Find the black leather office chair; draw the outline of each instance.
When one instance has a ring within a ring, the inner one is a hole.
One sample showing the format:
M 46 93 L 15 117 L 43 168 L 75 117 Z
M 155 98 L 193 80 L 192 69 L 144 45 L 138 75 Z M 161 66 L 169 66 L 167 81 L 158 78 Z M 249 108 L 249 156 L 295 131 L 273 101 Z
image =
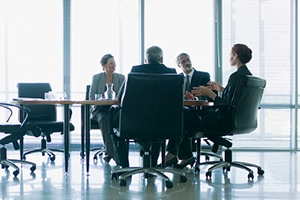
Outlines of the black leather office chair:
M 41 147 L 28 150 L 24 152 L 23 157 L 25 160 L 27 154 L 38 152 L 41 152 L 43 156 L 47 153 L 51 161 L 55 161 L 55 156 L 54 151 L 59 152 L 64 152 L 63 150 L 57 149 L 53 149 L 47 148 L 47 142 L 51 142 L 51 134 L 55 132 L 62 133 L 63 131 L 63 121 L 57 121 L 56 105 L 23 105 L 31 110 L 31 114 L 27 121 L 38 126 L 42 130 L 42 134 Z M 53 91 L 49 83 L 17 83 L 18 93 L 18 98 L 44 98 L 44 93 L 51 91 Z M 19 119 L 22 123 L 24 119 L 23 112 L 20 112 Z M 70 122 L 70 131 L 73 131 L 75 129 L 73 124 Z M 21 144 L 21 148 L 23 148 L 22 143 Z
M 36 137 L 40 136 L 41 132 L 40 128 L 32 124 L 27 124 L 27 119 L 30 114 L 30 110 L 17 105 L 5 103 L 0 103 L 0 107 L 5 109 L 9 111 L 9 113 L 8 117 L 6 121 L 0 123 L 0 132 L 7 134 L 7 136 L 1 138 L 0 141 L 0 145 L 2 146 L 0 149 L 0 161 L 1 167 L 7 169 L 10 167 L 14 168 L 16 170 L 12 173 L 16 177 L 19 173 L 20 169 L 19 168 L 15 163 L 26 164 L 31 165 L 30 170 L 32 172 L 34 172 L 36 168 L 36 164 L 28 161 L 13 159 L 8 159 L 7 156 L 7 150 L 5 146 L 6 144 L 13 143 L 14 150 L 18 150 L 20 147 L 18 141 L 19 140 L 26 134 L 31 135 Z M 13 114 L 13 108 L 17 108 L 21 110 L 25 113 L 23 123 L 13 123 L 9 122 L 11 117 Z
M 119 110 L 119 127 L 117 135 L 122 138 L 135 140 L 139 145 L 143 147 L 143 167 L 133 167 L 117 169 L 112 171 L 112 179 L 117 178 L 120 173 L 123 174 L 119 176 L 120 186 L 126 186 L 126 177 L 128 177 L 138 173 L 144 173 L 146 178 L 150 174 L 159 176 L 165 181 L 167 189 L 173 187 L 173 184 L 167 176 L 161 172 L 168 172 L 180 174 L 180 181 L 184 183 L 187 179 L 183 171 L 175 169 L 168 169 L 156 167 L 151 167 L 151 158 L 150 154 L 151 144 L 155 141 L 164 141 L 168 139 L 181 137 L 183 132 L 183 111 L 184 113 L 182 86 L 183 84 L 183 76 L 175 74 L 151 74 L 129 73 L 120 106 L 112 106 L 109 112 L 109 118 L 110 130 L 112 133 L 113 123 L 112 114 Z
M 266 84 L 266 80 L 253 76 L 247 75 L 240 78 L 230 105 L 219 105 L 224 108 L 225 106 L 228 110 L 230 121 L 230 126 L 217 126 L 207 127 L 207 129 L 204 133 L 205 137 L 206 137 L 214 143 L 212 150 L 213 152 L 217 151 L 220 145 L 227 148 L 224 153 L 224 161 L 214 161 L 202 163 L 200 164 L 213 164 L 206 173 L 206 178 L 211 178 L 213 169 L 221 168 L 225 171 L 230 171 L 230 167 L 236 167 L 247 170 L 249 172 L 248 179 L 254 179 L 253 171 L 248 167 L 253 167 L 257 168 L 258 175 L 264 175 L 264 170 L 259 166 L 254 164 L 232 160 L 232 152 L 231 148 L 232 144 L 227 136 L 231 136 L 239 134 L 247 134 L 253 132 L 257 127 L 257 114 L 264 90 Z
M 96 161 L 97 161 L 98 157 L 99 155 L 99 157 L 105 153 L 105 147 L 103 146 L 104 147 L 92 148 L 91 151 L 96 151 L 96 152 L 93 157 L 93 160 Z M 94 120 L 91 120 L 91 130 L 100 130 L 99 127 L 98 123 Z M 89 100 L 89 97 L 90 85 L 87 85 L 86 87 L 86 91 L 85 100 Z M 82 125 L 81 136 L 81 141 L 83 147 L 84 141 L 84 128 Z M 84 149 L 83 148 L 81 154 L 82 160 L 84 157 Z M 84 112 L 83 104 L 81 107 L 81 112 Z M 84 120 L 83 118 L 82 120 Z

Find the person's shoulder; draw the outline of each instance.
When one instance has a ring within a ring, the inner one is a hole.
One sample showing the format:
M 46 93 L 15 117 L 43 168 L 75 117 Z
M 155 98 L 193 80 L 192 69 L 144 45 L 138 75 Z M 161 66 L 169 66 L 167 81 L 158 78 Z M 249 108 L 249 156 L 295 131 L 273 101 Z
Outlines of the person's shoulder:
M 114 73 L 117 77 L 121 77 L 122 78 L 126 76 L 123 74 L 114 72 Z
M 166 65 L 162 64 L 159 65 L 162 66 L 166 68 L 170 73 L 177 73 L 175 68 L 167 67 Z
M 139 70 L 138 69 L 142 68 L 147 64 L 143 64 L 141 65 L 136 65 L 132 66 L 131 72 L 135 72 Z
M 211 75 L 207 72 L 203 71 L 199 71 L 195 69 L 194 70 L 194 74 L 205 76 L 209 76 Z
M 105 72 L 99 72 L 101 73 L 94 74 L 93 77 L 94 79 L 97 78 L 101 77 L 104 73 Z

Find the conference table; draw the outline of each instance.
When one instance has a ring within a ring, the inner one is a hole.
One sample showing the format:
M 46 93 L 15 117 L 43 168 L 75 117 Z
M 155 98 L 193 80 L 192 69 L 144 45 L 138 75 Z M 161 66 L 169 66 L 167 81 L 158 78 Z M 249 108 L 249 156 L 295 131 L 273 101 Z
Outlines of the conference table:
M 81 124 L 84 138 L 81 138 L 83 142 L 85 138 L 85 147 L 84 149 L 84 144 L 82 141 L 82 150 L 81 154 L 84 153 L 85 148 L 86 155 L 86 169 L 87 175 L 89 175 L 90 155 L 90 105 L 118 105 L 121 103 L 117 99 L 113 100 L 48 100 L 33 98 L 15 98 L 11 103 L 22 105 L 36 104 L 37 105 L 62 105 L 64 114 L 63 122 L 64 148 L 65 170 L 65 174 L 69 173 L 68 172 L 69 147 L 70 135 L 70 126 L 69 122 L 70 120 L 69 116 L 70 116 L 69 110 L 70 106 L 76 104 L 83 105 L 83 109 L 81 113 L 82 124 Z M 201 100 L 185 100 L 184 103 L 185 106 L 212 106 L 214 102 L 209 102 Z

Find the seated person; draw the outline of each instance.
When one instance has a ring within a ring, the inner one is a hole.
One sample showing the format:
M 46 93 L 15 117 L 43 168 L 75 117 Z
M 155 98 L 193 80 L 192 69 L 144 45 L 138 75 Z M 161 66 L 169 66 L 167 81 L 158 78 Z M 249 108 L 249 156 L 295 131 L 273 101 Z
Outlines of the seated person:
M 207 84 L 210 80 L 210 74 L 206 72 L 195 70 L 192 64 L 192 62 L 190 56 L 186 53 L 180 53 L 176 58 L 176 62 L 177 66 L 181 69 L 184 75 L 185 79 L 185 85 L 184 89 L 185 99 L 189 99 L 192 100 L 197 99 L 201 99 L 210 101 L 210 98 L 206 96 L 200 96 L 194 95 L 191 91 L 193 87 L 197 87 L 201 85 L 206 86 L 207 86 Z M 178 154 L 178 158 L 177 160 L 177 156 L 167 162 L 165 166 L 175 166 L 178 162 L 178 160 L 182 160 L 191 159 L 190 163 L 191 162 L 195 162 L 192 152 L 192 141 L 189 137 L 185 136 L 185 139 L 183 139 L 180 146 L 179 147 Z M 178 164 L 177 167 L 180 167 L 180 164 Z M 193 107 L 189 108 L 193 110 Z
M 230 62 L 231 66 L 236 66 L 237 71 L 231 74 L 228 80 L 228 82 L 225 88 L 218 83 L 212 81 L 208 82 L 208 86 L 201 86 L 193 87 L 192 94 L 198 96 L 208 96 L 213 99 L 215 105 L 222 104 L 228 104 L 231 100 L 237 84 L 239 78 L 244 75 L 252 75 L 246 65 L 250 61 L 252 57 L 252 50 L 243 44 L 236 44 L 231 48 L 230 58 Z M 189 134 L 189 130 L 194 130 L 200 131 L 209 130 L 209 127 L 218 124 L 222 124 L 226 125 L 228 119 L 226 110 L 219 109 L 217 110 L 212 110 L 211 109 L 198 112 L 189 112 L 189 114 L 185 116 L 185 134 Z M 179 155 L 180 145 L 185 142 L 186 136 L 183 136 L 183 138 L 169 141 L 167 149 L 166 164 L 174 163 L 177 159 L 177 155 Z M 175 166 L 179 168 L 183 168 L 189 165 L 193 165 L 195 161 L 193 157 L 191 157 L 181 161 Z M 222 92 L 222 97 L 217 96 L 213 90 L 217 91 Z
M 157 46 L 152 46 L 146 50 L 146 55 L 145 64 L 140 65 L 132 67 L 131 72 L 146 73 L 155 73 L 159 74 L 168 73 L 172 73 L 176 74 L 176 70 L 174 68 L 170 68 L 166 67 L 163 63 L 163 52 L 161 48 Z M 123 167 L 127 167 L 129 166 L 128 155 L 128 151 L 126 143 L 123 138 L 118 138 L 117 136 L 113 135 L 114 141 L 115 146 L 118 157 L 119 158 L 117 164 L 118 164 Z M 151 149 L 151 166 L 156 166 L 159 155 L 161 144 L 161 142 L 153 142 Z M 124 92 L 124 87 L 126 82 L 124 82 L 118 94 L 118 98 L 120 101 Z M 115 117 L 116 120 L 118 120 L 118 117 Z M 118 124 L 118 122 L 115 123 Z
M 118 92 L 123 82 L 124 82 L 125 76 L 121 74 L 115 72 L 116 64 L 114 58 L 111 54 L 107 54 L 102 57 L 100 61 L 102 68 L 103 72 L 93 75 L 92 81 L 89 94 L 89 100 L 95 100 L 95 94 L 101 94 L 103 95 L 106 90 L 106 83 L 114 83 L 113 89 L 116 94 Z M 115 154 L 111 138 L 108 131 L 108 111 L 111 106 L 91 106 L 91 119 L 97 121 L 100 129 L 102 133 L 102 136 L 106 152 L 106 156 L 103 158 L 106 163 L 109 163 L 112 158 L 114 159 Z

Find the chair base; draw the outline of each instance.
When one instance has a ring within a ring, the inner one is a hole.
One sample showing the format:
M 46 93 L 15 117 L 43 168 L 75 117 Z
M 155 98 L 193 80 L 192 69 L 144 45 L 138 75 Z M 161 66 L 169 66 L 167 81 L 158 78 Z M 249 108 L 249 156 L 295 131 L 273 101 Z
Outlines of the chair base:
M 0 150 L 1 155 L 0 160 L 1 168 L 9 169 L 7 168 L 12 167 L 15 171 L 14 170 L 13 174 L 15 177 L 19 174 L 20 170 L 20 168 L 14 163 L 25 164 L 31 165 L 30 170 L 32 172 L 34 172 L 36 168 L 36 164 L 32 162 L 22 160 L 12 159 L 7 159 L 7 151 L 5 147 L 2 147 Z
M 182 183 L 187 181 L 187 177 L 186 177 L 185 173 L 180 170 L 175 169 L 171 169 L 155 167 L 128 167 L 124 168 L 118 169 L 112 171 L 112 179 L 116 179 L 116 181 L 119 177 L 119 182 L 120 186 L 126 186 L 126 178 L 136 174 L 143 173 L 144 173 L 146 179 L 147 178 L 152 177 L 148 175 L 152 175 L 160 177 L 164 180 L 167 188 L 172 188 L 173 186 L 173 184 L 169 178 L 164 174 L 162 173 L 166 172 L 180 175 L 180 182 Z
M 255 164 L 237 161 L 232 161 L 232 150 L 230 149 L 226 149 L 224 153 L 225 155 L 225 161 L 215 161 L 203 163 L 204 164 L 212 164 L 214 165 L 210 167 L 206 173 L 206 178 L 211 178 L 212 176 L 212 171 L 216 169 L 222 168 L 223 170 L 227 172 L 230 171 L 230 167 L 237 167 L 248 171 L 248 179 L 251 180 L 249 179 L 253 180 L 254 178 L 253 171 L 248 167 L 253 167 L 257 168 L 257 172 L 259 176 L 262 176 L 264 174 L 264 170 L 259 166 Z
M 93 160 L 96 161 L 97 161 L 98 157 L 99 155 L 99 157 L 103 155 L 103 153 L 104 155 L 106 150 L 103 146 L 103 148 L 94 148 L 89 151 L 96 151 L 96 152 L 93 157 Z
M 55 161 L 56 157 L 54 153 L 52 152 L 57 152 L 64 153 L 64 150 L 56 149 L 51 149 L 47 148 L 43 149 L 44 148 L 39 148 L 38 149 L 34 149 L 26 150 L 28 151 L 24 152 L 23 157 L 23 159 L 26 159 L 26 155 L 33 153 L 39 152 L 43 154 L 42 155 L 43 157 L 46 153 L 48 155 L 51 161 Z
M 200 171 L 200 165 L 209 164 L 209 163 L 214 164 L 219 163 L 217 162 L 223 161 L 223 157 L 220 155 L 215 153 L 209 152 L 205 152 L 201 151 L 201 137 L 202 137 L 201 135 L 197 137 L 192 138 L 195 140 L 196 144 L 196 159 L 195 168 L 194 166 L 195 173 L 199 173 Z M 220 160 L 221 161 L 215 161 L 209 162 L 209 161 L 211 157 L 214 157 Z M 205 162 L 200 163 L 200 156 L 205 156 Z
M 41 148 L 36 148 L 28 150 L 23 153 L 22 159 L 26 160 L 26 155 L 29 154 L 39 152 L 43 153 L 42 154 L 43 157 L 46 153 L 48 155 L 51 161 L 54 161 L 56 157 L 54 153 L 52 152 L 57 152 L 64 153 L 64 150 L 56 149 L 51 149 L 46 147 L 47 145 L 45 144 L 47 144 L 45 139 L 43 138 L 41 141 Z

